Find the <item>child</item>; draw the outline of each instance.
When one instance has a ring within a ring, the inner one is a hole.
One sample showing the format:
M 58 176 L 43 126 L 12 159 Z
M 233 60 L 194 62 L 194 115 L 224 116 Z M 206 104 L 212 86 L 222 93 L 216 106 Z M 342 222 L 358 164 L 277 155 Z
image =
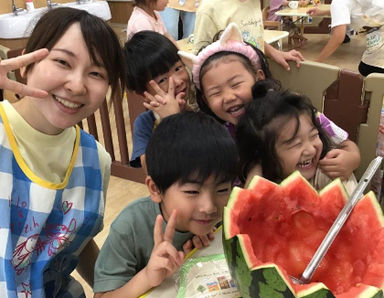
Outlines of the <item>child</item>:
M 21 73 L 26 77 L 28 88 L 44 89 L 47 95 L 42 98 L 27 96 L 13 104 L 5 101 L 0 104 L 0 199 L 2 214 L 0 222 L 0 235 L 3 249 L 0 250 L 0 289 L 2 297 L 30 296 L 35 297 L 80 296 L 84 295 L 81 285 L 71 278 L 70 273 L 76 268 L 89 284 L 93 284 L 93 265 L 99 250 L 92 238 L 101 229 L 106 191 L 109 179 L 111 158 L 93 137 L 80 130 L 76 124 L 96 111 L 104 101 L 110 86 L 113 96 L 122 96 L 120 89 L 124 91 L 124 62 L 118 38 L 113 31 L 105 22 L 83 10 L 68 8 L 58 8 L 49 11 L 40 18 L 27 43 L 25 54 L 43 48 L 50 50 L 48 56 L 38 62 L 28 65 Z
M 161 34 L 151 31 L 142 31 L 137 33 L 126 43 L 124 48 L 125 58 L 127 62 L 126 79 L 128 89 L 141 95 L 147 95 L 159 93 L 163 95 L 171 90 L 177 99 L 171 102 L 172 104 L 171 108 L 164 110 L 162 106 L 154 108 L 145 103 L 145 107 L 152 109 L 141 114 L 137 117 L 134 123 L 133 144 L 132 156 L 129 164 L 134 167 L 138 167 L 145 166 L 144 158 L 145 149 L 154 128 L 156 120 L 178 112 L 187 107 L 195 110 L 194 99 L 195 95 L 191 87 L 190 78 L 188 73 L 183 63 L 177 53 L 179 51 L 172 42 Z
M 289 92 L 278 92 L 270 88 L 269 84 L 260 81 L 254 85 L 253 93 L 255 97 L 253 101 L 248 104 L 237 126 L 236 139 L 239 150 L 242 170 L 247 186 L 254 175 L 261 175 L 269 180 L 279 183 L 297 169 L 316 189 L 320 190 L 330 182 L 330 178 L 322 172 L 319 166 L 319 162 L 334 146 L 330 138 L 317 119 L 316 111 L 309 99 L 304 96 Z M 356 181 L 353 175 L 344 183 L 350 195 L 356 186 Z
M 291 17 L 284 17 L 282 18 L 274 13 L 284 8 L 289 8 L 289 0 L 271 0 L 270 3 L 267 19 L 269 21 L 281 21 L 282 19 L 282 24 L 283 30 L 288 31 L 289 35 L 288 40 L 290 44 L 292 38 L 296 47 L 301 47 L 307 40 L 302 34 L 300 29 L 294 22 Z M 301 1 L 294 0 L 290 1 L 297 2 L 299 7 L 303 7 L 307 6 L 310 2 L 309 0 L 299 0 Z
M 203 47 L 211 43 L 216 33 L 222 31 L 232 22 L 238 25 L 246 42 L 264 51 L 267 56 L 274 60 L 288 71 L 290 65 L 286 62 L 290 60 L 296 61 L 297 68 L 304 59 L 300 52 L 293 50 L 287 52 L 279 51 L 272 46 L 264 42 L 263 33 L 264 35 L 262 16 L 259 0 L 210 0 L 202 2 L 196 13 L 196 17 L 194 35 L 194 49 L 196 53 Z
M 252 87 L 256 81 L 267 79 L 271 78 L 264 56 L 252 46 L 242 41 L 241 33 L 237 26 L 232 23 L 225 30 L 219 40 L 206 47 L 196 56 L 189 53 L 179 52 L 186 64 L 192 68 L 193 81 L 196 87 L 196 100 L 201 110 L 214 116 L 226 125 L 230 131 L 234 132 L 234 126 L 237 125 L 239 117 L 244 113 L 246 103 L 252 102 Z M 348 134 L 344 132 L 339 133 L 340 129 L 331 123 L 332 129 L 337 133 L 333 136 L 338 143 L 342 143 L 342 150 L 331 150 L 321 164 L 323 171 L 332 178 L 341 177 L 346 180 L 351 174 L 353 170 L 357 168 L 360 162 L 360 155 L 357 146 L 351 141 L 347 139 Z
M 175 40 L 179 40 L 179 21 L 182 25 L 182 33 L 181 38 L 187 38 L 193 33 L 195 21 L 195 14 L 196 10 L 199 5 L 200 1 L 198 0 L 169 0 L 168 4 L 164 11 L 160 12 L 160 14 L 164 22 L 168 32 L 170 33 Z
M 135 2 L 136 4 L 128 21 L 127 28 L 127 41 L 137 32 L 145 30 L 149 30 L 157 32 L 164 35 L 176 44 L 176 42 L 173 38 L 167 31 L 162 19 L 158 11 L 164 10 L 167 5 L 168 0 L 136 0 Z
M 281 17 L 275 14 L 278 11 L 284 8 L 289 8 L 289 2 L 292 1 L 297 1 L 298 3 L 298 7 L 306 7 L 310 2 L 310 0 L 271 0 L 270 3 L 270 8 L 268 12 L 267 20 L 270 21 L 280 21 L 281 19 Z
M 183 261 L 184 254 L 180 252 L 184 243 L 194 235 L 203 236 L 210 232 L 221 219 L 223 210 L 231 191 L 231 184 L 237 174 L 237 150 L 233 140 L 225 129 L 211 117 L 199 112 L 187 111 L 166 117 L 154 132 L 147 147 L 146 156 L 148 175 L 145 181 L 151 196 L 135 201 L 124 209 L 111 226 L 110 233 L 101 250 L 95 268 L 95 298 L 104 297 L 137 297 L 159 284 L 178 269 Z M 162 232 L 163 220 L 168 223 L 164 235 Z
M 7 73 L 9 72 L 39 61 L 44 58 L 48 55 L 48 51 L 45 49 L 41 49 L 34 52 L 28 54 L 13 58 L 8 59 L 2 62 L 0 57 L 0 89 L 6 89 L 14 92 L 21 95 L 26 95 L 38 97 L 44 97 L 48 95 L 46 91 L 30 87 L 16 81 L 12 80 L 7 77 Z

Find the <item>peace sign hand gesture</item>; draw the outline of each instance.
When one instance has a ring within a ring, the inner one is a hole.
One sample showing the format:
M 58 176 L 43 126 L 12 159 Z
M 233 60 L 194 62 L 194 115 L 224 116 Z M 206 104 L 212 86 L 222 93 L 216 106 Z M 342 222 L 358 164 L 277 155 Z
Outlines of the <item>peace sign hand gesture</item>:
M 157 216 L 154 229 L 154 247 L 152 251 L 151 256 L 147 265 L 145 268 L 145 273 L 151 287 L 154 287 L 160 285 L 164 279 L 172 275 L 182 265 L 184 257 L 184 253 L 176 250 L 172 243 L 175 230 L 177 213 L 174 209 L 168 222 L 164 234 L 162 231 L 162 227 L 163 217 L 160 215 Z
M 22 67 L 41 60 L 45 58 L 49 53 L 47 49 L 39 49 L 39 50 L 23 55 L 13 58 L 7 59 L 2 61 L 0 60 L 0 88 L 9 90 L 14 92 L 18 94 L 36 97 L 44 97 L 48 95 L 46 91 L 34 88 L 15 81 L 8 79 L 7 74 L 10 71 L 18 69 Z
M 175 92 L 174 81 L 172 77 L 169 78 L 169 83 L 167 92 L 163 91 L 155 81 L 151 80 L 149 83 L 152 88 L 156 93 L 154 96 L 147 92 L 143 92 L 146 99 L 144 103 L 145 108 L 157 113 L 160 117 L 162 119 L 168 116 L 179 113 L 182 107 L 186 104 L 184 99 L 185 93 L 181 92 L 175 96 Z

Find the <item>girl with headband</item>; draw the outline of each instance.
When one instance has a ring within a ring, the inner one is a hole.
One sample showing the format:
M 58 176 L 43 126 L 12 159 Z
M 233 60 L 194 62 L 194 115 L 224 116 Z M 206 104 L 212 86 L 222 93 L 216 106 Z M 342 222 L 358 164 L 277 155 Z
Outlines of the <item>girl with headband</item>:
M 206 47 L 196 56 L 190 53 L 179 51 L 185 64 L 191 68 L 193 81 L 196 87 L 196 99 L 200 109 L 213 116 L 225 125 L 234 136 L 236 126 L 240 117 L 244 114 L 246 104 L 252 101 L 252 86 L 259 80 L 269 80 L 273 89 L 279 89 L 279 83 L 273 81 L 265 57 L 262 52 L 251 45 L 243 42 L 241 32 L 236 24 L 231 23 L 224 31 L 219 40 Z M 328 132 L 335 143 L 340 145 L 340 149 L 331 149 L 319 164 L 325 174 L 332 178 L 340 177 L 346 179 L 350 176 L 353 170 L 357 168 L 360 162 L 360 155 L 357 145 L 348 139 L 348 134 L 329 120 L 323 114 L 319 114 L 318 121 Z

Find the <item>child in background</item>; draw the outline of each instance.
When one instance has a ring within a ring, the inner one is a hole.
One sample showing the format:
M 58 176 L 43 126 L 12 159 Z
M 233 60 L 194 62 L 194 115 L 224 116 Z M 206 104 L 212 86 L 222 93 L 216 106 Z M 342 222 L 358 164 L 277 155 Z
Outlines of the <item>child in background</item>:
M 237 126 L 236 139 L 239 150 L 242 171 L 247 186 L 254 175 L 260 175 L 274 182 L 279 183 L 290 174 L 297 170 L 319 191 L 332 180 L 322 172 L 319 162 L 334 146 L 329 136 L 317 119 L 316 110 L 307 97 L 289 92 L 275 92 L 267 82 L 257 82 L 253 89 L 254 100 L 248 104 Z M 351 175 L 344 183 L 349 194 L 351 194 L 356 186 L 355 176 Z
M 31 53 L 13 58 L 7 59 L 2 62 L 0 56 L 0 89 L 4 89 L 9 90 L 21 95 L 25 95 L 37 97 L 44 97 L 48 95 L 46 91 L 39 89 L 33 88 L 16 81 L 12 80 L 8 78 L 7 73 L 28 65 L 32 63 L 37 62 L 44 58 L 48 55 L 48 50 L 44 49 L 40 49 Z
M 300 29 L 292 19 L 291 17 L 282 17 L 275 14 L 278 11 L 285 8 L 289 8 L 289 2 L 293 1 L 298 3 L 298 7 L 303 7 L 307 6 L 310 2 L 310 0 L 299 0 L 301 1 L 294 0 L 288 1 L 290 0 L 271 0 L 269 5 L 269 9 L 267 19 L 269 21 L 282 21 L 282 29 L 289 32 L 289 43 L 293 39 L 295 47 L 301 47 L 307 40 L 301 33 Z
M 169 35 L 158 11 L 164 10 L 169 0 L 135 0 L 135 4 L 136 4 L 128 21 L 127 28 L 127 41 L 136 33 L 145 30 L 149 30 L 157 32 L 164 35 L 176 44 L 176 42 L 171 35 Z
M 194 35 L 194 52 L 196 53 L 203 47 L 211 43 L 217 33 L 225 29 L 232 22 L 238 25 L 242 33 L 243 39 L 247 42 L 260 49 L 269 57 L 286 69 L 289 70 L 288 60 L 296 61 L 297 68 L 304 59 L 300 52 L 293 50 L 287 52 L 279 51 L 264 41 L 264 32 L 260 4 L 260 0 L 210 0 L 208 1 L 203 1 L 196 12 L 196 17 Z
M 151 196 L 137 200 L 126 207 L 112 224 L 109 235 L 100 252 L 95 269 L 95 298 L 104 297 L 137 297 L 159 284 L 178 269 L 183 262 L 185 246 L 193 235 L 203 236 L 209 233 L 222 218 L 222 213 L 231 192 L 231 185 L 237 174 L 238 155 L 235 143 L 224 127 L 212 118 L 200 112 L 188 112 L 188 111 L 169 116 L 162 121 L 154 132 L 147 147 L 146 156 L 148 175 L 145 181 Z M 162 232 L 163 221 L 168 222 L 164 233 Z
M 264 56 L 252 46 L 242 41 L 241 33 L 236 24 L 231 23 L 225 30 L 219 40 L 206 47 L 196 56 L 192 54 L 179 51 L 185 63 L 191 67 L 193 78 L 196 88 L 196 99 L 200 109 L 213 116 L 226 125 L 232 134 L 240 116 L 244 113 L 246 104 L 252 101 L 252 87 L 258 80 L 270 79 L 269 69 Z M 334 133 L 334 138 L 337 143 L 341 143 L 341 149 L 330 150 L 320 164 L 324 173 L 333 178 L 340 177 L 345 180 L 349 178 L 353 170 L 359 166 L 360 160 L 360 155 L 357 145 L 347 139 L 348 134 L 327 119 L 326 123 Z
M 195 13 L 198 6 L 199 6 L 200 0 L 169 0 L 167 7 L 163 10 L 160 14 L 164 22 L 168 32 L 175 40 L 179 40 L 179 21 L 183 22 L 182 23 L 182 34 L 181 38 L 187 38 L 193 33 L 195 21 Z
M 190 77 L 183 63 L 177 53 L 179 51 L 172 42 L 161 34 L 151 31 L 142 31 L 137 33 L 125 44 L 124 48 L 125 58 L 127 62 L 126 79 L 128 89 L 141 95 L 159 94 L 163 95 L 169 92 L 175 97 L 166 108 L 162 106 L 153 108 L 144 102 L 144 107 L 152 109 L 140 114 L 136 119 L 134 123 L 132 156 L 130 160 L 130 165 L 134 167 L 145 167 L 145 150 L 154 128 L 156 120 L 160 121 L 160 119 L 172 114 L 177 113 L 186 108 L 191 109 L 196 109 L 194 102 L 195 95 L 190 81 Z
M 298 3 L 298 7 L 306 7 L 310 2 L 310 0 L 271 0 L 269 5 L 270 7 L 268 14 L 267 20 L 272 21 L 279 21 L 281 20 L 281 16 L 276 15 L 275 13 L 280 10 L 284 8 L 289 8 L 289 2 L 292 1 L 297 1 Z
M 0 250 L 0 285 L 2 297 L 61 297 L 65 296 L 76 297 L 84 296 L 83 287 L 69 275 L 76 268 L 89 284 L 93 285 L 93 266 L 99 250 L 92 238 L 101 230 L 106 191 L 109 179 L 111 159 L 105 149 L 90 135 L 79 129 L 77 123 L 93 113 L 101 106 L 110 86 L 113 96 L 122 95 L 120 90 L 124 90 L 124 62 L 118 38 L 113 31 L 105 22 L 83 10 L 68 8 L 58 8 L 49 11 L 40 18 L 27 43 L 25 54 L 44 48 L 49 49 L 49 54 L 40 61 L 29 65 L 21 72 L 27 79 L 28 89 L 43 89 L 47 94 L 38 98 L 29 95 L 12 104 L 7 101 L 0 103 L 0 202 L 1 206 L 0 237 L 3 249 Z

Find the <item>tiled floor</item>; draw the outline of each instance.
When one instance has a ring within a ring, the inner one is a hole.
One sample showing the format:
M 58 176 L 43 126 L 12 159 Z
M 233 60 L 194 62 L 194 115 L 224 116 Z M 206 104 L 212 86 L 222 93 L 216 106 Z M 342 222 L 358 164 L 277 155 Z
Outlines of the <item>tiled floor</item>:
M 113 220 L 122 209 L 131 201 L 148 194 L 145 185 L 118 178 L 112 177 L 109 185 L 103 231 L 98 234 L 95 239 L 97 244 L 101 246 L 107 237 L 110 225 Z M 365 45 L 363 40 L 359 37 L 353 36 L 350 43 L 341 45 L 334 55 L 329 59 L 328 63 L 350 70 L 357 71 L 357 66 L 358 64 Z M 305 36 L 308 38 L 308 43 L 300 50 L 306 59 L 310 60 L 314 60 L 327 41 L 329 37 L 328 35 L 313 34 Z M 111 24 L 119 36 L 121 42 L 125 42 L 125 24 Z M 92 297 L 92 292 L 89 286 L 82 281 L 85 289 L 87 297 Z M 288 50 L 288 46 L 285 40 L 284 50 Z M 74 276 L 78 277 L 76 272 Z

